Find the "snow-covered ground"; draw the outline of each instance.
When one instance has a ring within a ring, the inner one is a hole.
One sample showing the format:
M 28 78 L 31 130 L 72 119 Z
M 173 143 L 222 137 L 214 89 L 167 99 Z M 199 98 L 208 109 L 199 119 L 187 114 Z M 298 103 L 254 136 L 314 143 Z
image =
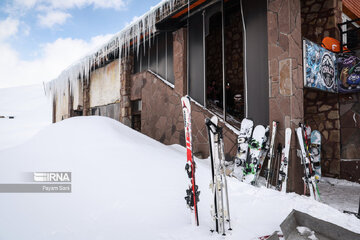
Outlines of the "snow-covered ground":
M 48 99 L 45 97 L 43 87 L 42 85 L 32 85 L 30 86 L 7 88 L 0 88 L 0 116 L 5 116 L 6 118 L 0 118 L 0 150 L 16 145 L 25 141 L 31 137 L 41 129 L 46 126 L 51 124 L 51 110 Z M 14 119 L 9 119 L 8 116 L 14 116 Z
M 76 117 L 51 125 L 49 110 L 41 88 L 34 86 L 17 89 L 0 89 L 0 115 L 15 115 L 15 119 L 0 119 L 0 128 L 1 144 L 7 148 L 0 147 L 0 183 L 21 183 L 28 180 L 29 172 L 72 172 L 72 193 L 0 193 L 0 239 L 185 239 L 224 239 L 219 235 L 210 233 L 213 223 L 210 216 L 211 193 L 209 186 L 211 176 L 209 159 L 197 160 L 197 183 L 201 192 L 199 206 L 199 227 L 192 226 L 190 213 L 186 206 L 184 197 L 188 182 L 184 168 L 186 160 L 185 148 L 178 145 L 166 146 L 111 119 L 102 117 Z M 320 185 L 323 204 L 293 193 L 286 194 L 261 187 L 254 187 L 230 178 L 228 180 L 231 217 L 233 230 L 225 239 L 249 240 L 280 230 L 279 225 L 294 208 L 356 232 L 360 234 L 360 222 L 355 216 L 344 214 L 338 209 L 357 211 L 357 201 L 360 191 L 360 185 L 333 179 L 325 179 Z M 6 94 L 10 100 L 5 99 Z
M 344 180 L 329 178 L 324 177 L 319 184 L 319 188 L 321 192 L 321 201 L 341 211 L 349 211 L 357 213 L 359 208 L 360 188 L 360 184 Z
M 102 117 L 77 117 L 48 126 L 30 140 L 18 146 L 0 151 L 0 183 L 21 182 L 23 173 L 45 171 L 72 171 L 72 193 L 33 193 L 1 194 L 0 203 L 0 239 L 200 239 L 219 238 L 218 234 L 211 234 L 209 230 L 213 225 L 210 215 L 211 192 L 208 186 L 211 178 L 209 165 L 209 160 L 198 160 L 197 181 L 201 192 L 199 206 L 199 215 L 200 227 L 195 227 L 190 224 L 191 217 L 184 200 L 187 178 L 184 170 L 185 156 L 185 149 L 179 145 L 166 146 L 111 119 Z M 265 235 L 279 229 L 279 225 L 292 209 L 296 209 L 360 233 L 359 220 L 353 216 L 347 215 L 327 205 L 296 194 L 285 194 L 262 187 L 258 188 L 239 182 L 235 179 L 229 179 L 229 196 L 233 230 L 227 239 L 252 239 L 257 236 Z M 21 225 L 21 231 L 17 230 Z

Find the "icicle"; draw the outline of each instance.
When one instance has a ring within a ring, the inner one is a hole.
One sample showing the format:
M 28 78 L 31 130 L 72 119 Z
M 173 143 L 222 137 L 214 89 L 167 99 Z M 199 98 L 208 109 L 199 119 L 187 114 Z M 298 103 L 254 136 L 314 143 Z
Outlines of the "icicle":
M 148 39 L 149 49 L 156 32 L 156 26 L 155 26 L 157 18 L 161 20 L 168 14 L 172 12 L 175 7 L 180 6 L 182 1 L 172 0 L 163 0 L 134 22 L 118 33 L 109 41 L 101 46 L 97 51 L 81 59 L 66 69 L 55 79 L 45 84 L 45 94 L 53 99 L 57 98 L 62 103 L 64 94 L 68 94 L 68 89 L 70 89 L 70 94 L 73 94 L 79 91 L 80 87 L 79 86 L 84 84 L 84 79 L 88 85 L 90 77 L 89 74 L 93 67 L 94 67 L 98 64 L 100 65 L 102 60 L 108 62 L 110 54 L 118 54 L 119 60 L 119 64 L 121 64 L 121 57 L 129 57 L 131 46 L 131 41 L 134 52 L 136 46 L 136 54 L 139 55 L 139 51 L 141 39 L 141 35 L 143 37 L 144 47 L 144 55 L 146 49 L 145 42 L 147 37 Z

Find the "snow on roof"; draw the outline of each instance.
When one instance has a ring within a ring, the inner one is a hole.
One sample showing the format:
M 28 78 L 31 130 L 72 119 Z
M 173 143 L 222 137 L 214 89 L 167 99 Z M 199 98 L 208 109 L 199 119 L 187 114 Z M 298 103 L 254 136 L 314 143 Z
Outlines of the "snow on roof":
M 131 45 L 138 52 L 142 38 L 146 38 L 148 35 L 149 44 L 151 45 L 150 40 L 150 36 L 156 32 L 156 23 L 164 19 L 176 10 L 183 6 L 190 0 L 163 0 L 155 6 L 151 7 L 149 11 L 133 21 L 122 30 L 114 35 L 110 40 L 101 46 L 94 52 L 89 54 L 72 64 L 67 68 L 55 79 L 45 84 L 45 89 L 46 95 L 51 97 L 53 100 L 56 95 L 62 94 L 70 88 L 70 92 L 77 92 L 80 85 L 82 87 L 83 80 L 88 81 L 91 68 L 104 59 L 108 60 L 109 56 L 113 54 L 113 56 L 123 56 L 127 57 L 130 52 Z

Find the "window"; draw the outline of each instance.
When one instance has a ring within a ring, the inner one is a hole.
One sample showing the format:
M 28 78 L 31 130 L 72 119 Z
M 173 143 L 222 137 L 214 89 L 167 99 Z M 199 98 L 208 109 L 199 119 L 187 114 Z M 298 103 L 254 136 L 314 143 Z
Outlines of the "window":
M 204 97 L 204 68 L 203 35 L 203 17 L 201 12 L 189 18 L 188 41 L 189 41 L 188 48 L 189 46 L 188 59 L 189 63 L 188 76 L 189 80 L 188 85 L 188 90 L 189 94 L 192 98 L 198 102 L 203 105 L 205 104 Z
M 172 32 L 164 32 L 154 36 L 150 41 L 150 45 L 148 40 L 144 41 L 140 46 L 139 54 L 134 56 L 134 73 L 142 72 L 149 69 L 160 76 L 164 79 L 173 84 L 174 84 L 173 61 L 173 41 Z M 145 51 L 144 49 L 144 45 L 145 43 Z
M 189 77 L 188 88 L 189 94 L 192 98 L 218 115 L 224 117 L 229 122 L 236 125 L 244 116 L 244 97 L 243 56 L 242 27 L 240 9 L 240 4 L 236 1 L 230 1 L 224 4 L 224 11 L 221 3 L 214 4 L 203 11 L 192 16 L 189 20 L 188 40 L 189 52 Z

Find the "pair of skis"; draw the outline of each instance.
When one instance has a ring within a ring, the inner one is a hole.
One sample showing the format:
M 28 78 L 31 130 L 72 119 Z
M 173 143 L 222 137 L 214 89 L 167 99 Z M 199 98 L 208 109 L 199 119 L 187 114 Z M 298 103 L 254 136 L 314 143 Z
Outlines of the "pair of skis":
M 195 215 L 195 223 L 198 227 L 199 225 L 198 212 L 198 208 L 197 203 L 199 202 L 199 198 L 200 192 L 195 182 L 195 171 L 196 167 L 195 162 L 193 158 L 192 145 L 192 140 L 191 117 L 191 106 L 189 97 L 186 96 L 181 98 L 182 107 L 183 111 L 184 122 L 185 134 L 186 145 L 187 157 L 187 161 L 185 167 L 186 172 L 189 179 L 189 187 L 186 191 L 186 194 L 185 198 L 187 205 L 190 209 L 191 213 Z
M 211 187 L 214 194 L 214 199 L 212 215 L 215 222 L 215 231 L 224 235 L 226 235 L 225 225 L 228 225 L 228 229 L 231 230 L 230 214 L 229 209 L 229 204 L 225 166 L 224 144 L 223 139 L 222 128 L 217 125 L 218 120 L 215 116 L 211 119 L 206 119 L 206 125 L 208 130 L 211 162 L 212 178 Z M 189 178 L 189 187 L 186 191 L 185 199 L 187 204 L 191 211 L 195 216 L 195 222 L 198 227 L 199 224 L 197 203 L 199 202 L 199 197 L 200 191 L 198 191 L 198 187 L 195 183 L 195 170 L 196 168 L 194 158 L 193 160 L 192 145 L 191 118 L 191 106 L 189 96 L 181 97 L 181 101 L 183 110 L 185 134 L 187 154 L 187 161 L 185 169 Z
M 292 131 L 291 128 L 285 128 L 285 143 L 283 148 L 281 143 L 278 144 L 277 151 L 275 155 L 275 149 L 274 149 L 276 138 L 277 129 L 279 123 L 273 120 L 272 125 L 272 134 L 270 148 L 268 163 L 266 179 L 266 185 L 268 189 L 271 185 L 271 183 L 275 183 L 275 188 L 280 191 L 286 192 L 287 188 L 288 170 L 289 162 L 289 158 L 291 138 Z M 272 167 L 270 166 L 274 158 L 275 161 Z
M 225 225 L 228 225 L 228 230 L 231 230 L 230 213 L 229 208 L 229 204 L 227 184 L 225 169 L 226 169 L 225 164 L 224 145 L 222 128 L 218 126 L 218 118 L 215 116 L 210 119 L 206 118 L 206 124 L 208 132 L 210 154 L 211 164 L 212 180 L 210 186 L 212 190 L 213 194 L 212 216 L 214 220 L 215 224 L 215 231 L 223 234 L 221 235 L 226 235 Z
M 312 153 L 311 148 L 315 147 L 320 151 L 320 146 L 317 144 L 311 147 L 311 129 L 303 124 L 299 124 L 301 125 L 297 129 L 296 127 L 296 132 L 300 148 L 298 151 L 298 155 L 304 168 L 304 175 L 303 179 L 304 183 L 304 194 L 306 194 L 308 190 L 311 197 L 319 201 L 320 199 L 320 195 L 319 190 L 317 184 L 320 178 L 321 168 L 319 172 L 320 160 L 320 155 L 316 156 Z M 318 157 L 318 158 L 319 164 L 314 164 L 314 157 Z M 317 136 L 320 134 L 318 131 L 314 131 Z M 318 174 L 316 174 L 315 166 L 316 166 Z

